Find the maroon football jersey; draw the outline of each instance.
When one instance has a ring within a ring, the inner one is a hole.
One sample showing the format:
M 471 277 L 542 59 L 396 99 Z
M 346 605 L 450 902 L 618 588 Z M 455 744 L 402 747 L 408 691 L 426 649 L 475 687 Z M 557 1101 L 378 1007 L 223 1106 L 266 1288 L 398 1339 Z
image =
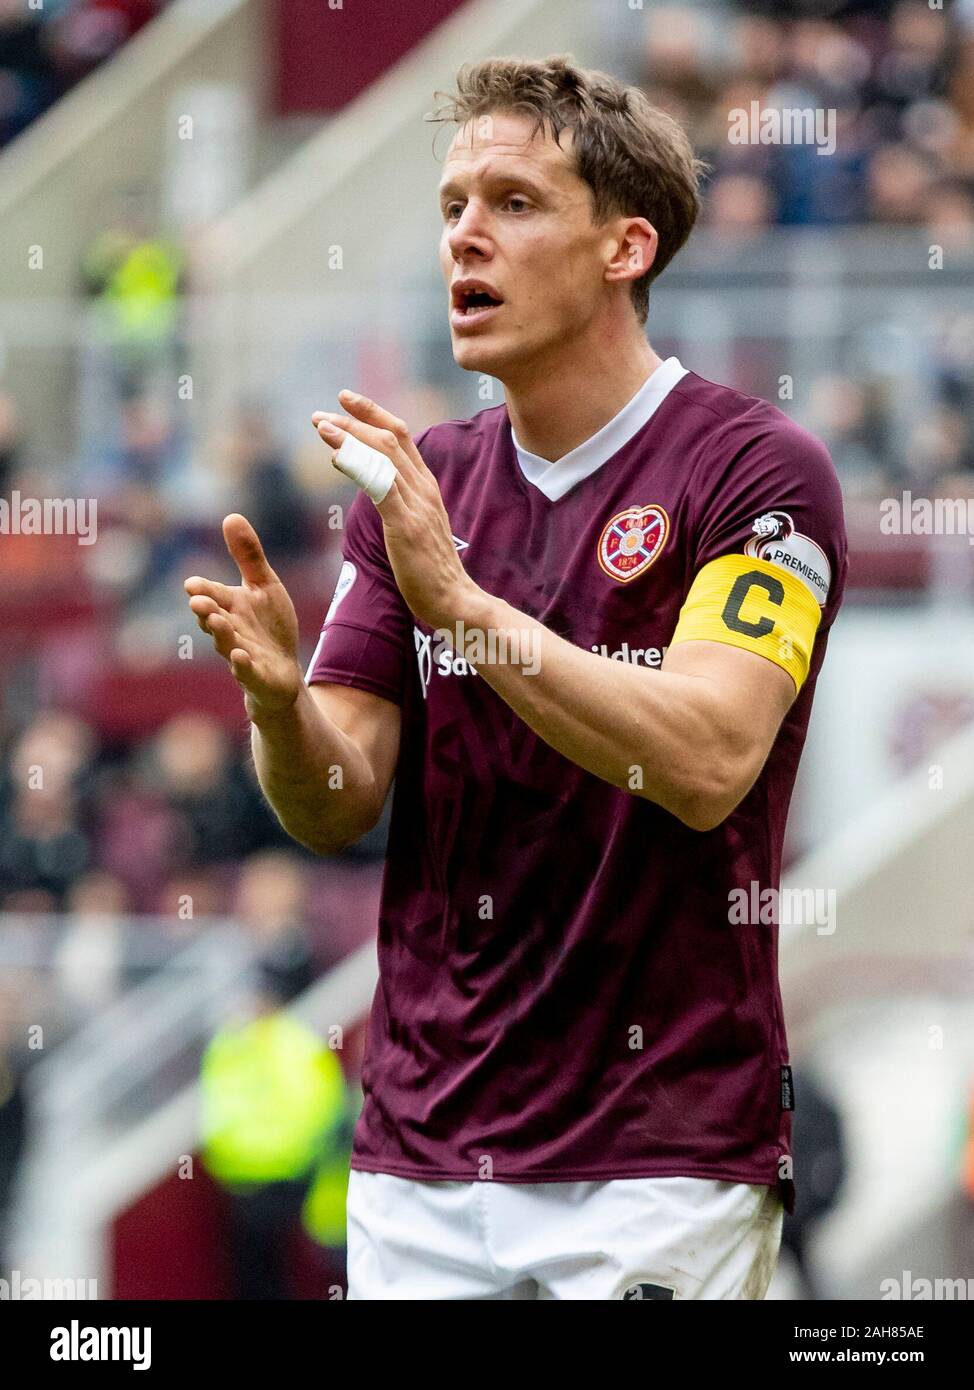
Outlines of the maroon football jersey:
M 695 832 L 659 806 L 590 776 L 541 740 L 464 660 L 407 611 L 388 563 L 379 513 L 363 493 L 349 510 L 340 580 L 307 679 L 369 690 L 401 705 L 402 728 L 379 925 L 380 978 L 372 1008 L 352 1166 L 409 1178 L 530 1182 L 683 1175 L 764 1185 L 781 1181 L 779 1159 L 790 1152 L 790 1073 L 777 974 L 777 926 L 729 921 L 732 891 L 777 888 L 785 821 L 830 625 L 841 601 L 847 564 L 839 483 L 825 448 L 775 407 L 686 372 L 646 423 L 608 459 L 554 501 L 527 478 L 516 453 L 506 405 L 427 430 L 416 442 L 440 486 L 462 562 L 478 584 L 587 651 L 658 668 L 694 578 L 712 559 L 733 554 L 761 555 L 800 571 L 823 608 L 809 673 L 753 789 L 716 830 Z M 795 1190 L 786 1178 L 781 1195 L 791 1210 Z

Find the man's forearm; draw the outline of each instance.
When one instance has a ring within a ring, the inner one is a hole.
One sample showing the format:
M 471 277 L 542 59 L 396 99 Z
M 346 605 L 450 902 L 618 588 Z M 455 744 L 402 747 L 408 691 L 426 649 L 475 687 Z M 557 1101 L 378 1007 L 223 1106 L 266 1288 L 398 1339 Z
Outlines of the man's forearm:
M 282 712 L 251 714 L 253 756 L 261 787 L 285 829 L 295 839 L 318 854 L 335 853 L 371 828 L 381 809 L 371 767 L 354 742 L 322 713 L 303 684 L 294 703 Z
M 473 660 L 479 674 L 540 737 L 574 763 L 615 786 L 654 801 L 689 822 L 709 819 L 708 805 L 720 804 L 748 751 L 748 739 L 728 723 L 713 685 L 706 678 L 623 664 L 579 648 L 500 599 L 479 590 L 467 597 L 457 618 L 468 640 L 472 632 L 492 635 L 495 653 L 520 649 L 520 661 Z

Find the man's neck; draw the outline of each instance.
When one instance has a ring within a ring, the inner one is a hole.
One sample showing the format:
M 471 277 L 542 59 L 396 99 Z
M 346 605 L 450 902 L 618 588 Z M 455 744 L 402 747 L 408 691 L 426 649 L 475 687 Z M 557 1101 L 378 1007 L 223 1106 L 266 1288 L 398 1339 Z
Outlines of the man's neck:
M 605 344 L 590 351 L 580 351 L 578 342 L 566 344 L 564 352 L 505 385 L 508 412 L 519 445 L 528 452 L 554 462 L 600 431 L 633 397 L 662 362 L 642 335 L 624 344 Z

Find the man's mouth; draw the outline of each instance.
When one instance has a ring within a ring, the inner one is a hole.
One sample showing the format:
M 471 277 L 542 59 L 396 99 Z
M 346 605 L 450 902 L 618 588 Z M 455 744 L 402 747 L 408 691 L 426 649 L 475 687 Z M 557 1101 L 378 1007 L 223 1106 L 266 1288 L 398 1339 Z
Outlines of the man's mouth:
M 503 299 L 492 287 L 481 282 L 461 282 L 452 286 L 451 297 L 451 321 L 455 324 L 469 325 L 486 320 L 503 303 Z

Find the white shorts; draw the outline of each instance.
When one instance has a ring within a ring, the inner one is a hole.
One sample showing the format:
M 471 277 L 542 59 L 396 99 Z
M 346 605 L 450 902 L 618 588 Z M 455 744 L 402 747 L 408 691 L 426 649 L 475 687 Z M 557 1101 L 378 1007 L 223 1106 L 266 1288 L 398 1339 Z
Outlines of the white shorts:
M 776 1187 L 685 1177 L 521 1184 L 492 1181 L 421 1181 L 352 1170 L 348 1190 L 348 1298 L 357 1300 L 604 1299 L 764 1299 L 778 1259 L 784 1209 Z

